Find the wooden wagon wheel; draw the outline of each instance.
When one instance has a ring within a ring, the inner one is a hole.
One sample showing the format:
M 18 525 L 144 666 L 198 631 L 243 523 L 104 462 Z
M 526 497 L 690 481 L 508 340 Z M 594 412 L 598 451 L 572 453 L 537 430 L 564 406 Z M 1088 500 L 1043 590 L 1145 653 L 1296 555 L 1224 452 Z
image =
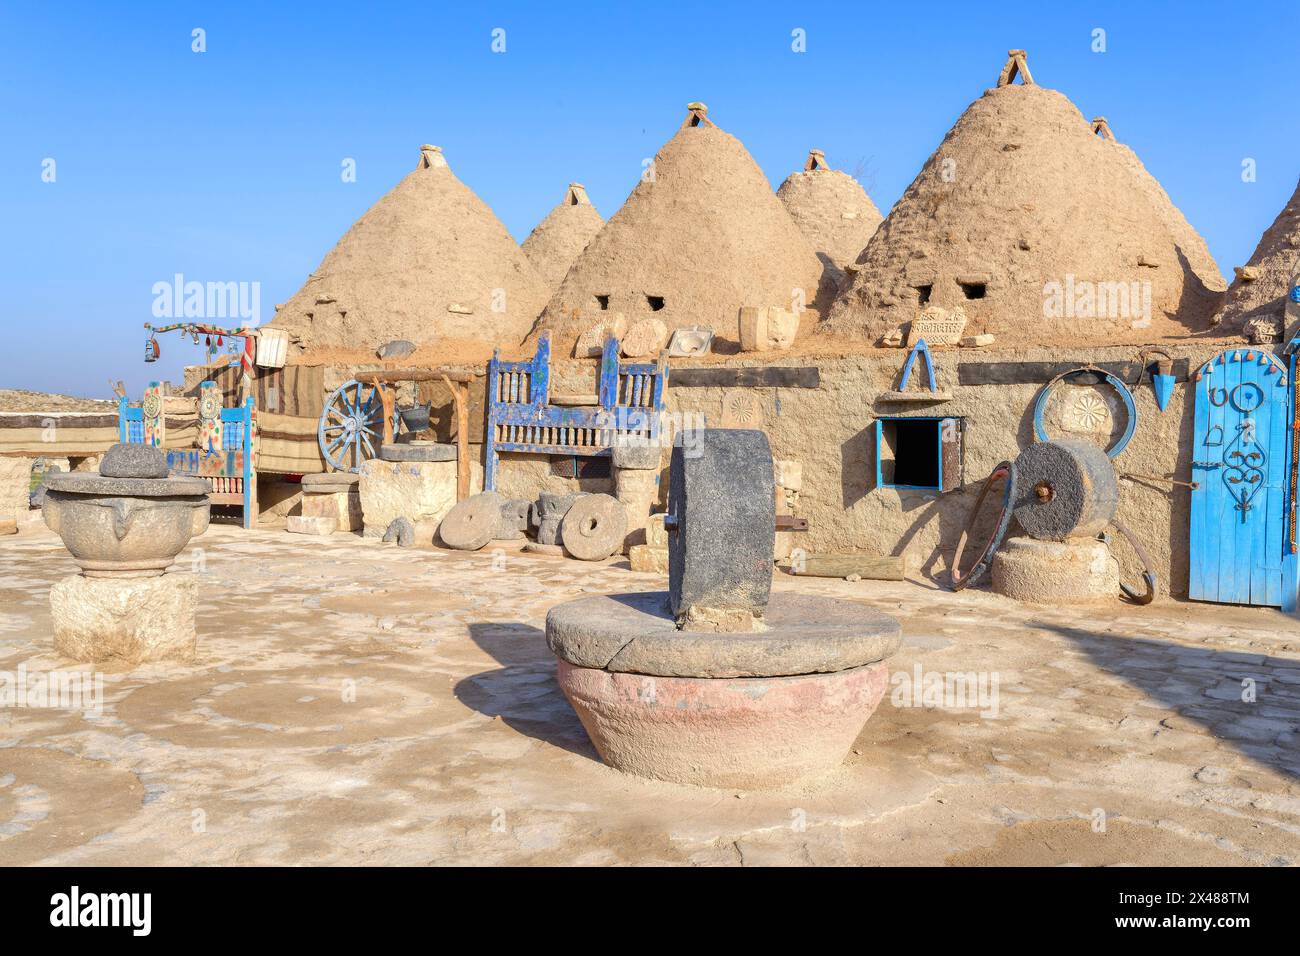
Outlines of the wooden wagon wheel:
M 375 457 L 384 435 L 384 405 L 378 386 L 350 379 L 333 392 L 327 399 L 319 422 L 318 439 L 323 456 L 335 470 L 358 473 L 364 461 Z

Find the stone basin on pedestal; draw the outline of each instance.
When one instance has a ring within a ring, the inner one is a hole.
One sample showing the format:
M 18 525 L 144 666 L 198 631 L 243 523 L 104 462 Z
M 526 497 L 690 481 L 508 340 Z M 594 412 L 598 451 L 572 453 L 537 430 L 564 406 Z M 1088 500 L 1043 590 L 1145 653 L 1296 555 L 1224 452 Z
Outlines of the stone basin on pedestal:
M 104 456 L 99 473 L 59 473 L 48 475 L 43 517 L 48 527 L 57 533 L 86 576 L 150 576 L 163 574 L 190 540 L 207 529 L 210 517 L 207 481 L 198 477 L 170 478 L 162 453 L 145 445 L 114 445 Z
M 646 777 L 712 787 L 763 789 L 821 776 L 840 765 L 889 683 L 885 661 L 902 643 L 899 622 L 859 603 L 796 593 L 770 593 L 775 522 L 772 458 L 765 434 L 747 430 L 705 430 L 696 448 L 674 447 L 668 512 L 670 591 L 584 597 L 552 608 L 545 622 L 548 644 L 559 660 L 557 679 L 605 763 L 619 770 Z
M 201 478 L 170 478 L 163 453 L 147 445 L 114 445 L 103 457 L 99 475 L 78 473 L 51 475 L 43 509 L 45 523 L 58 534 L 82 571 L 53 584 L 50 595 L 55 648 L 70 659 L 97 661 L 116 657 L 133 663 L 168 658 L 187 660 L 194 656 L 196 645 L 194 576 L 186 573 L 166 573 L 188 541 L 208 528 L 210 513 L 207 482 Z

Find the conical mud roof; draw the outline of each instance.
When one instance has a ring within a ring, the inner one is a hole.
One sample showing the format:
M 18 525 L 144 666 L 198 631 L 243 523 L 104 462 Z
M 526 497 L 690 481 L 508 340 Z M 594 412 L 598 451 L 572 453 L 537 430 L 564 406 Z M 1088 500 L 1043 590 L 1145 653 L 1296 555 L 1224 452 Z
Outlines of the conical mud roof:
M 578 333 L 620 313 L 631 323 L 653 315 L 671 329 L 699 324 L 712 326 L 720 338 L 736 341 L 740 306 L 789 306 L 800 295 L 808 307 L 826 305 L 837 273 L 825 267 L 775 195 L 769 181 L 739 141 L 711 123 L 703 104 L 690 104 L 686 121 L 646 168 L 638 185 L 578 258 L 551 299 L 537 328 L 554 330 L 558 347 L 567 350 Z
M 546 300 L 546 285 L 489 207 L 453 175 L 438 147 L 423 145 L 418 165 L 352 225 L 295 295 L 278 309 L 273 325 L 290 330 L 304 347 L 333 346 L 371 349 L 397 338 L 424 344 L 436 340 L 468 340 L 515 345 L 525 336 Z
M 854 262 L 878 227 L 883 217 L 863 187 L 849 174 L 828 167 L 822 150 L 812 149 L 804 169 L 791 174 L 782 184 L 777 194 L 788 212 L 819 254 L 841 268 Z
M 1245 324 L 1255 318 L 1268 318 L 1282 322 L 1285 302 L 1300 268 L 1300 183 L 1296 191 L 1270 227 L 1264 233 L 1248 264 L 1239 270 L 1228 291 L 1221 316 L 1225 329 L 1235 332 L 1244 329 Z M 1283 332 L 1290 333 L 1294 330 L 1283 328 Z
M 553 292 L 572 265 L 605 222 L 588 197 L 585 188 L 580 183 L 570 183 L 565 196 L 533 230 L 520 247 L 534 267 L 546 282 L 549 292 Z
M 1032 84 L 1021 51 L 1014 51 L 999 83 L 968 107 L 889 214 L 858 259 L 852 284 L 839 298 L 819 331 L 875 342 L 928 307 L 964 310 L 968 320 L 965 334 L 994 333 L 1000 346 L 1142 343 L 1206 332 L 1220 300 L 1221 276 L 1200 239 L 1129 150 L 1094 128 L 1063 94 Z M 1025 82 L 1012 84 L 1016 72 Z
M 1192 269 L 1209 290 L 1220 293 L 1227 289 L 1227 284 L 1205 241 L 1174 204 L 1158 180 L 1148 172 L 1136 153 L 1128 146 L 1117 140 L 1105 116 L 1097 116 L 1091 122 L 1094 133 L 1111 143 L 1134 173 L 1158 212 L 1163 222 Z

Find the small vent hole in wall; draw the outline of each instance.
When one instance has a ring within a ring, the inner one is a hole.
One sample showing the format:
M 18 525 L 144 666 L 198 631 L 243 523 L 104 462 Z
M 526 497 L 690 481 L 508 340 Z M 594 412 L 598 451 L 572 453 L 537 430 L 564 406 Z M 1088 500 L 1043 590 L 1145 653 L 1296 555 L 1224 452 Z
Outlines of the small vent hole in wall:
M 923 284 L 915 287 L 918 295 L 918 300 L 919 304 L 924 305 L 930 300 L 932 289 L 932 284 Z
M 597 294 L 595 297 L 601 311 L 605 311 L 609 310 L 610 296 L 607 294 Z
M 665 302 L 664 297 L 661 296 L 647 295 L 646 299 L 649 306 L 652 311 L 659 311 L 663 309 Z
M 986 285 L 981 282 L 959 282 L 966 299 L 970 300 L 981 299 L 985 297 L 986 293 Z

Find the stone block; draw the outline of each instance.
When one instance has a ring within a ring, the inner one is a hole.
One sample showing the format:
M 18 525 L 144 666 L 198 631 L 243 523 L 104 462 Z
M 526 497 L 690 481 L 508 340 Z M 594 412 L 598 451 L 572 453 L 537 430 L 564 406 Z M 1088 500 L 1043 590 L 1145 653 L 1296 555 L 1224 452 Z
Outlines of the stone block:
M 363 525 L 363 516 L 360 493 L 354 488 L 337 492 L 315 493 L 304 493 L 301 503 L 301 513 L 303 517 L 333 518 L 336 522 L 339 530 L 352 531 L 361 529 Z
M 649 515 L 645 529 L 646 543 L 649 547 L 668 549 L 668 535 L 664 523 L 664 513 Z
M 994 558 L 992 565 L 992 586 L 997 593 L 1028 604 L 1057 606 L 1119 600 L 1119 565 L 1104 542 L 1088 538 L 1075 538 L 1064 542 L 1042 541 L 1028 537 L 1015 537 L 1005 542 Z
M 612 464 L 615 469 L 656 471 L 660 468 L 663 450 L 660 445 L 648 443 L 637 443 L 623 445 L 615 444 L 612 449 Z
M 319 516 L 289 516 L 286 521 L 286 530 L 291 533 L 314 535 L 330 535 L 339 529 L 337 517 L 333 515 L 323 515 Z
M 30 483 L 33 459 L 18 457 L 0 456 L 0 517 L 23 518 L 29 510 Z
M 911 322 L 907 342 L 908 347 L 915 345 L 917 341 L 924 339 L 928 345 L 956 345 L 960 341 L 968 320 L 963 308 L 959 307 L 949 310 L 936 306 L 931 306 L 922 311 L 920 315 Z
M 53 584 L 50 594 L 55 650 L 76 661 L 123 660 L 130 663 L 163 660 L 190 661 L 195 655 L 197 640 L 195 624 L 196 588 L 194 576 L 184 572 L 144 577 L 87 577 L 75 574 Z
M 799 315 L 792 310 L 776 307 L 741 307 L 739 314 L 739 337 L 742 351 L 766 351 L 788 349 L 793 343 L 798 333 Z
M 761 617 L 768 603 L 775 539 L 775 495 L 774 470 L 767 436 L 761 431 L 737 429 L 704 429 L 690 455 L 680 444 L 673 448 L 670 475 L 669 514 L 673 517 L 669 532 L 670 570 L 670 605 L 675 618 L 685 627 L 741 629 Z
M 787 460 L 774 460 L 774 476 L 776 484 L 780 487 L 797 493 L 802 487 L 802 462 Z
M 645 318 L 631 325 L 620 341 L 623 356 L 630 358 L 644 358 L 656 356 L 664 346 L 668 333 L 667 327 L 663 321 L 655 318 Z
M 423 520 L 441 521 L 456 503 L 456 461 L 418 462 L 387 462 L 372 458 L 363 464 L 358 485 L 366 536 L 382 536 L 395 518 L 406 517 L 417 523 Z
M 626 317 L 621 313 L 615 313 L 613 316 L 596 324 L 578 335 L 574 349 L 574 358 L 601 356 L 605 340 L 610 336 L 622 340 L 627 330 Z
M 631 570 L 639 572 L 662 574 L 668 574 L 669 553 L 667 547 L 653 547 L 647 544 L 640 544 L 631 546 L 628 552 Z

